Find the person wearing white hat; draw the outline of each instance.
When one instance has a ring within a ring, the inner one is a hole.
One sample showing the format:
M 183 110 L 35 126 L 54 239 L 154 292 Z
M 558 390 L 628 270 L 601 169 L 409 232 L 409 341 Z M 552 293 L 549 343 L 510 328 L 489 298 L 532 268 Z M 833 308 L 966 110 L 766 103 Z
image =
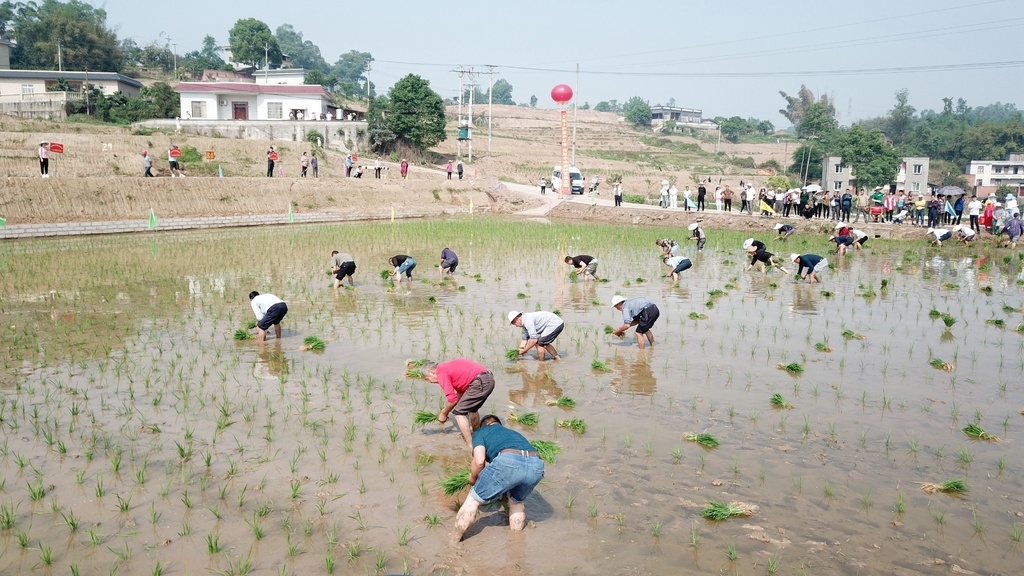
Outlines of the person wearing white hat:
M 756 251 L 762 250 L 766 250 L 766 245 L 762 242 L 753 238 L 749 238 L 744 241 L 743 245 L 743 249 L 749 253 Z
M 551 355 L 554 360 L 559 360 L 560 358 L 553 344 L 564 328 L 564 321 L 557 315 L 548 311 L 522 312 L 514 310 L 509 312 L 507 316 L 509 324 L 522 329 L 522 341 L 518 348 L 519 355 L 523 355 L 533 348 L 537 348 L 538 360 L 545 361 L 545 352 Z
M 779 268 L 784 274 L 788 274 L 788 270 L 780 264 L 774 260 L 774 254 L 763 249 L 761 250 L 748 250 L 748 254 L 752 257 L 750 263 L 744 271 L 748 271 L 752 268 L 759 262 L 761 263 L 762 271 L 767 274 L 769 267 L 773 266 Z
M 653 347 L 655 340 L 652 328 L 660 315 L 660 311 L 654 303 L 644 298 L 635 298 L 627 299 L 619 295 L 612 297 L 612 307 L 622 312 L 623 324 L 612 332 L 621 339 L 630 327 L 636 326 L 635 334 L 639 348 L 644 350 L 645 346 L 644 338 Z
M 937 246 L 941 247 L 943 241 L 948 240 L 952 237 L 951 231 L 943 228 L 928 228 L 926 232 L 928 235 L 932 237 L 931 244 Z
M 706 235 L 698 223 L 695 222 L 688 225 L 688 229 L 691 233 L 690 239 L 697 241 L 697 251 L 701 253 L 706 243 Z
M 959 225 L 953 227 L 953 231 L 957 233 L 957 240 L 966 245 L 973 241 L 976 237 L 976 233 L 971 228 Z
M 816 254 L 791 254 L 790 259 L 798 265 L 796 277 L 799 281 L 803 276 L 804 269 L 808 270 L 806 277 L 809 283 L 821 282 L 820 278 L 818 278 L 818 274 L 828 266 L 828 262 L 826 258 Z
M 49 143 L 45 141 L 41 141 L 37 150 L 40 166 L 41 178 L 48 178 L 49 152 Z
M 795 232 L 795 228 L 792 225 L 779 223 L 774 226 L 778 233 L 780 241 L 785 241 Z

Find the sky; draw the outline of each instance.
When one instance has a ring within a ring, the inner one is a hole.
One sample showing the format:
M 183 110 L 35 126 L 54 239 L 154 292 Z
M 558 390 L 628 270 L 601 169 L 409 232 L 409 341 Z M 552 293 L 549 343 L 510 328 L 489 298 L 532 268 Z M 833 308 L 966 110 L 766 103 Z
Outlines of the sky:
M 703 110 L 704 117 L 737 116 L 768 119 L 781 129 L 789 124 L 778 110 L 786 105 L 779 91 L 795 94 L 802 85 L 833 98 L 841 125 L 885 114 L 894 104 L 894 92 L 906 88 L 914 108 L 941 110 L 943 97 L 964 98 L 972 106 L 1016 102 L 1024 92 L 1024 58 L 1013 49 L 1024 28 L 1021 0 L 862 0 L 853 3 L 834 0 L 732 0 L 721 2 L 654 0 L 636 2 L 545 0 L 481 1 L 447 5 L 423 0 L 392 0 L 385 5 L 340 3 L 312 0 L 294 5 L 276 0 L 216 1 L 180 0 L 159 7 L 158 14 L 139 8 L 138 0 L 89 0 L 107 11 L 109 25 L 123 38 L 130 37 L 140 44 L 173 42 L 179 55 L 200 48 L 204 35 L 213 35 L 220 44 L 228 44 L 228 31 L 239 18 L 260 18 L 273 30 L 286 22 L 318 46 L 329 64 L 351 49 L 371 53 L 375 60 L 369 75 L 380 94 L 408 73 L 420 74 L 444 98 L 456 98 L 459 86 L 458 67 L 471 68 L 480 73 L 476 82 L 486 87 L 488 64 L 494 67 L 493 79 L 504 78 L 513 85 L 513 100 L 527 103 L 536 94 L 539 107 L 554 107 L 550 89 L 561 82 L 574 87 L 580 105 L 639 96 L 653 105 L 669 103 Z

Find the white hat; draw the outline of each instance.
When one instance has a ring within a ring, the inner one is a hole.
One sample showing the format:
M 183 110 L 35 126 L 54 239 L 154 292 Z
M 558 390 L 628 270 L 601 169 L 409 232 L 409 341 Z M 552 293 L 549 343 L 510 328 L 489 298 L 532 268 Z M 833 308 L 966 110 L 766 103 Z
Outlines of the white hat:
M 790 260 L 795 261 L 800 258 L 800 254 L 790 254 Z
M 664 186 L 670 185 L 669 184 L 669 182 L 667 180 L 663 180 L 661 184 Z
M 845 224 L 843 223 L 837 223 L 835 227 L 835 230 L 839 230 L 845 226 Z
M 614 307 L 618 305 L 626 300 L 623 296 L 619 295 L 614 295 L 611 302 L 612 307 Z
M 752 246 L 755 239 L 751 238 L 747 238 L 743 243 L 743 248 L 746 249 Z
M 962 225 L 954 225 L 951 230 L 954 231 L 958 231 L 964 228 L 963 227 Z
M 689 225 L 688 226 L 688 230 L 693 231 L 697 229 L 699 225 L 696 222 Z
M 834 241 L 836 238 L 836 236 L 835 235 L 831 235 L 828 240 L 830 241 Z
M 782 223 L 778 223 L 774 225 L 774 229 L 776 230 L 780 230 L 782 228 L 783 224 Z
M 513 310 L 508 313 L 507 317 L 508 319 L 508 323 L 511 325 L 515 319 L 519 317 L 522 313 L 518 311 L 514 310 Z
M 935 229 L 933 228 L 928 228 L 926 232 L 929 234 L 933 233 Z

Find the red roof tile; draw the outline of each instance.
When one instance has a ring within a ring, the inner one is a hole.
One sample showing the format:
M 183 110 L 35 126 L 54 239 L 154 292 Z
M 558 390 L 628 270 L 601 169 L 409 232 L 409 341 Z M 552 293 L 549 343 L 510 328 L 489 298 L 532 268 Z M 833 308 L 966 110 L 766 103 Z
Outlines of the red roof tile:
M 328 96 L 321 85 L 270 85 L 236 82 L 183 82 L 175 87 L 176 92 L 232 93 L 271 94 L 294 94 Z

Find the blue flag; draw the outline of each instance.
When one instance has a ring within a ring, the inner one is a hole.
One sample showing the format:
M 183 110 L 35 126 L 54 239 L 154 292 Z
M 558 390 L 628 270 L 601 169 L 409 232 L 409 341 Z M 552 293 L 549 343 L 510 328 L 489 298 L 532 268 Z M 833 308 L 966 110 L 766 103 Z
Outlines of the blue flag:
M 946 200 L 945 207 L 945 212 L 952 216 L 955 216 L 956 214 L 955 210 L 954 210 L 952 205 L 947 201 Z

